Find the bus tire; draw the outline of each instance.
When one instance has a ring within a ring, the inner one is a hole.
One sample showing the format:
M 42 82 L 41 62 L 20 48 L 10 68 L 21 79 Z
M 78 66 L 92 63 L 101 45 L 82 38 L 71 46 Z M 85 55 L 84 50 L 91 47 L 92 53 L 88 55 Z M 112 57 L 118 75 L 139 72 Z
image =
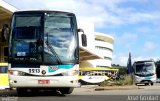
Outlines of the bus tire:
M 21 88 L 17 88 L 17 94 L 20 98 L 21 97 L 27 96 L 27 89 Z
M 62 94 L 71 94 L 73 92 L 74 88 L 61 88 L 60 91 Z
M 150 85 L 153 86 L 153 82 L 151 82 Z

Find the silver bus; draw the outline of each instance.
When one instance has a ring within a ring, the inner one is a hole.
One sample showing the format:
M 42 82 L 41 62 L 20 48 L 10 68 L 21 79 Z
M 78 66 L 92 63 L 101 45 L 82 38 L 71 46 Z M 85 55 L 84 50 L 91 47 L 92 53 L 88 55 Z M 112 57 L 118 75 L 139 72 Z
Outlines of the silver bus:
M 151 60 L 146 60 L 148 61 L 138 61 L 134 62 L 133 66 L 134 72 L 134 80 L 136 85 L 141 84 L 150 85 L 148 84 L 153 85 L 156 81 L 157 77 L 156 76 L 156 67 L 155 62 Z

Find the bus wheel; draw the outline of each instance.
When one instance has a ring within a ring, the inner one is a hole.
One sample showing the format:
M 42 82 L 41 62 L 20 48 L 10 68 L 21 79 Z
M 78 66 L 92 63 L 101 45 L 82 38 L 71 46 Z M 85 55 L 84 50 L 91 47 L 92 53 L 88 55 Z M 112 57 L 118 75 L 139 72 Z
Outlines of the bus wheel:
M 26 95 L 27 93 L 27 89 L 21 88 L 17 88 L 17 92 L 18 96 L 23 97 L 28 95 Z
M 151 82 L 150 85 L 153 86 L 153 82 Z
M 61 88 L 60 91 L 62 94 L 71 94 L 73 92 L 74 88 Z

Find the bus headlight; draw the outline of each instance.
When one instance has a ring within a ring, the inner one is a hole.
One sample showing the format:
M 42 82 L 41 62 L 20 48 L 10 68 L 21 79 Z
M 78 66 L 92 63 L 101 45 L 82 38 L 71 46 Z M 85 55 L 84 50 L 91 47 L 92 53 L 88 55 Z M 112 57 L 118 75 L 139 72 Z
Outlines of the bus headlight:
M 78 70 L 71 70 L 73 71 L 68 71 L 61 74 L 64 76 L 71 76 L 78 75 Z
M 24 72 L 15 70 L 8 70 L 8 73 L 11 75 L 20 76 L 24 76 L 26 74 Z

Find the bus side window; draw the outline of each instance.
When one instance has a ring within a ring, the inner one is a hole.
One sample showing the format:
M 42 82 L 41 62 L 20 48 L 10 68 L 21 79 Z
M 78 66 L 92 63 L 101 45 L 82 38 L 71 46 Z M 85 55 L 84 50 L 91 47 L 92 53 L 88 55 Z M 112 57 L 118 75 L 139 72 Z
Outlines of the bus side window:
M 6 66 L 0 66 L 0 73 L 7 73 L 7 69 L 8 70 Z

